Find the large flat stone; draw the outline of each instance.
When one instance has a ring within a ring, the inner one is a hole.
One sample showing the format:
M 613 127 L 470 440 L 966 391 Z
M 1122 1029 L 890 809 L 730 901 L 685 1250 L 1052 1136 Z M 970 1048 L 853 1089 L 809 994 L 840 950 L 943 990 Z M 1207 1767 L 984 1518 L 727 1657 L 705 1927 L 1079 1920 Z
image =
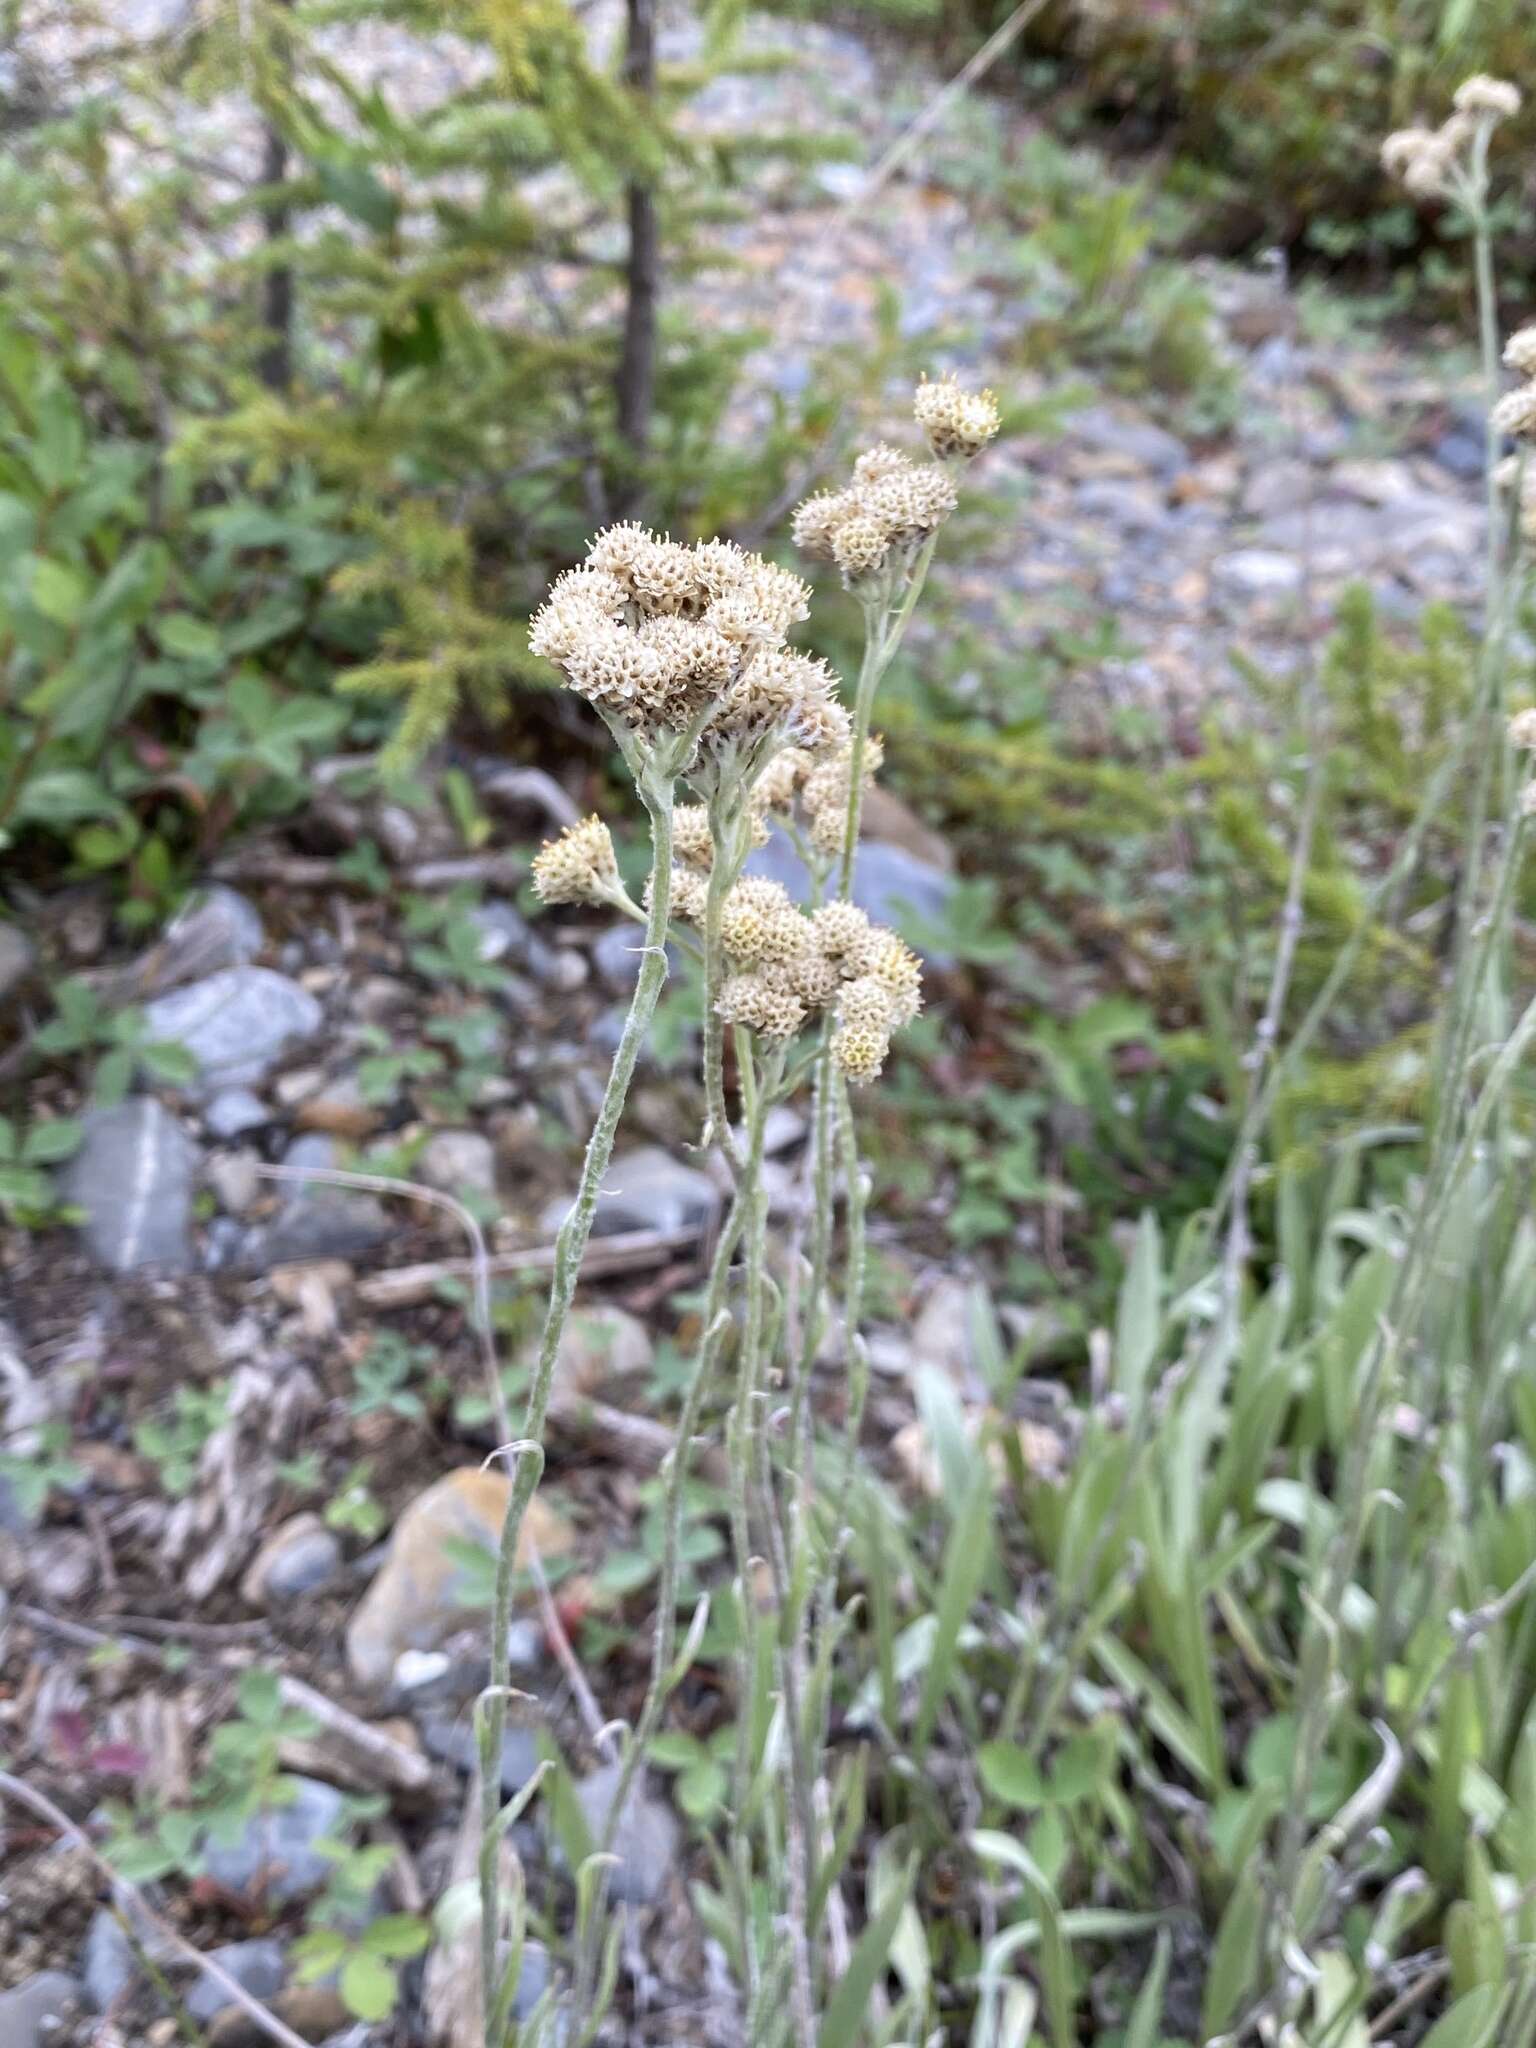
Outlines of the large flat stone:
M 200 1155 L 176 1118 L 152 1097 L 140 1097 L 86 1113 L 81 1146 L 58 1176 L 62 1198 L 84 1210 L 81 1230 L 93 1254 L 113 1272 L 126 1272 L 149 1266 L 183 1271 L 191 1259 L 190 1224 L 193 1184 Z
M 292 980 L 272 970 L 251 965 L 233 966 L 152 1000 L 144 1009 L 148 1036 L 182 1044 L 199 1063 L 192 1091 L 205 1098 L 227 1088 L 259 1085 L 288 1048 L 317 1034 L 324 1016 L 316 997 Z

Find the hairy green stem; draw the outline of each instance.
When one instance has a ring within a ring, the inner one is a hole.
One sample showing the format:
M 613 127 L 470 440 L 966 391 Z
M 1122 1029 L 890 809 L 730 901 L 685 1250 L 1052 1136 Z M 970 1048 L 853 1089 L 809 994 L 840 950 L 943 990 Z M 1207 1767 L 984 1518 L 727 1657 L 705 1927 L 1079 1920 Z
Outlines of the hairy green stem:
M 508 1685 L 506 1661 L 518 1543 L 526 1512 L 544 1470 L 543 1437 L 559 1348 L 569 1314 L 604 1175 L 611 1160 L 615 1136 L 637 1061 L 666 977 L 666 942 L 670 903 L 675 777 L 657 764 L 644 765 L 636 782 L 650 817 L 652 832 L 651 892 L 644 950 L 637 982 L 584 1160 L 576 1198 L 557 1235 L 551 1293 L 524 1421 L 523 1440 L 511 1448 L 514 1476 L 498 1552 L 491 1638 L 490 1680 L 481 1732 L 480 1956 L 486 2048 L 500 2048 L 506 2031 L 496 2027 L 499 1872 L 500 1755 L 505 1735 Z
M 724 795 L 715 794 L 708 807 L 712 852 L 704 918 L 702 1060 L 708 1124 L 704 1142 L 714 1139 L 738 1181 L 745 1163 L 732 1131 L 725 1100 L 723 1069 L 723 1027 L 717 1006 L 723 974 L 722 918 L 725 898 L 734 883 L 740 863 L 734 819 L 727 820 Z

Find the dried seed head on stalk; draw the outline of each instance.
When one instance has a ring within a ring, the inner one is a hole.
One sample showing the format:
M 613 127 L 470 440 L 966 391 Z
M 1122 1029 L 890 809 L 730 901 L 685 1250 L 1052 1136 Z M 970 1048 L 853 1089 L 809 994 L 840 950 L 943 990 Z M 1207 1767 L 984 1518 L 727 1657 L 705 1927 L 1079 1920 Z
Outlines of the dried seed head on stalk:
M 1525 377 L 1536 376 L 1536 324 L 1527 324 L 1515 332 L 1505 344 L 1502 359 L 1505 365 Z
M 724 1022 L 739 1024 L 773 1038 L 791 1038 L 804 1022 L 807 1012 L 788 976 L 781 969 L 768 969 L 729 976 L 722 985 L 715 1009 Z
M 1520 386 L 1504 395 L 1494 406 L 1490 415 L 1491 424 L 1497 432 L 1521 438 L 1536 438 L 1536 380 Z
M 565 828 L 554 841 L 546 841 L 532 863 L 532 882 L 542 902 L 552 905 L 612 900 L 619 891 L 619 875 L 611 836 L 605 824 L 595 815 Z
M 808 588 L 800 578 L 726 541 L 686 546 L 626 522 L 598 534 L 583 565 L 559 577 L 529 627 L 530 650 L 562 667 L 571 688 L 638 730 L 697 726 L 705 742 L 796 740 L 813 747 L 836 742 L 846 732 L 846 718 L 836 700 L 835 680 L 824 664 L 783 644 L 787 630 L 808 615 Z
M 919 464 L 891 444 L 879 443 L 857 456 L 848 488 L 815 493 L 797 508 L 791 524 L 795 544 L 810 556 L 833 560 L 851 587 L 883 570 L 895 550 L 914 550 L 951 515 L 958 500 L 953 480 L 941 463 Z M 968 393 L 948 377 L 918 386 L 913 409 L 935 455 L 948 459 L 975 455 L 995 436 L 1000 421 L 991 393 Z
M 1459 111 L 1467 114 L 1486 116 L 1496 121 L 1515 117 L 1523 103 L 1521 93 L 1513 83 L 1484 74 L 1475 74 L 1463 81 L 1453 94 L 1453 105 Z
M 889 1048 L 894 1023 L 889 994 L 881 982 L 866 975 L 843 985 L 836 1003 L 837 1026 L 830 1041 L 833 1060 L 842 1074 L 856 1085 L 874 1080 L 880 1072 Z
M 1507 734 L 1509 742 L 1514 748 L 1536 752 L 1536 708 L 1527 708 L 1513 715 L 1508 723 Z
M 974 393 L 963 390 L 951 374 L 936 381 L 922 380 L 914 397 L 914 420 L 923 431 L 934 455 L 941 459 L 974 457 L 997 435 L 1001 421 L 993 393 L 989 389 Z
M 1437 129 L 1418 124 L 1386 136 L 1379 156 L 1385 171 L 1415 196 L 1425 198 L 1452 196 L 1459 176 L 1469 169 L 1468 150 L 1481 134 L 1485 138 L 1494 125 L 1517 114 L 1522 102 L 1518 89 L 1509 82 L 1478 73 L 1462 82 L 1453 96 L 1453 112 Z

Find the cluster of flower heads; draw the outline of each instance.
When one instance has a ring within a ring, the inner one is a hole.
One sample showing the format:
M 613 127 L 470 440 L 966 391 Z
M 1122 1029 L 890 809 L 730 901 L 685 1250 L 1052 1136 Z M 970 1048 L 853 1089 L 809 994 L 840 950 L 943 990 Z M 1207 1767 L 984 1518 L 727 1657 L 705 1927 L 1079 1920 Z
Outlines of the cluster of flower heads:
M 555 841 L 546 841 L 532 863 L 531 872 L 534 889 L 542 902 L 551 905 L 616 900 L 622 891 L 610 829 L 595 815 L 565 828 Z
M 1493 408 L 1490 422 L 1498 432 L 1529 440 L 1536 440 L 1536 323 L 1520 328 L 1508 341 L 1503 352 L 1503 362 L 1522 379 L 1521 383 L 1502 397 Z
M 1452 193 L 1467 150 L 1480 131 L 1518 114 L 1522 102 L 1518 88 L 1507 81 L 1480 74 L 1467 78 L 1454 93 L 1452 113 L 1439 128 L 1415 126 L 1389 134 L 1381 146 L 1381 162 L 1389 175 L 1401 181 L 1407 191 L 1419 198 L 1440 198 Z
M 859 1084 L 879 1074 L 895 1031 L 916 1016 L 921 1006 L 921 968 L 916 956 L 894 932 L 874 925 L 857 906 L 837 900 L 808 913 L 793 903 L 779 882 L 750 876 L 733 884 L 723 904 L 721 937 L 729 968 L 715 1007 L 723 1019 L 776 1039 L 794 1036 L 814 1010 L 831 1010 L 835 1024 L 830 1043 L 833 1059 L 846 1078 Z
M 946 462 L 976 456 L 999 431 L 999 414 L 991 392 L 967 393 L 951 377 L 918 385 L 913 412 L 937 460 L 922 465 L 888 444 L 878 444 L 857 457 L 851 484 L 843 490 L 816 493 L 797 508 L 792 525 L 793 540 L 806 554 L 833 560 L 850 584 L 882 568 L 893 551 L 918 546 L 952 514 L 959 499 Z
M 853 773 L 853 748 L 846 742 L 814 754 L 802 748 L 786 748 L 776 755 L 754 787 L 754 802 L 759 812 L 767 812 L 796 823 L 814 851 L 829 859 L 840 853 L 844 844 Z M 862 752 L 860 780 L 867 793 L 883 761 L 883 743 L 877 734 L 868 734 Z
M 847 734 L 847 717 L 835 697 L 835 678 L 825 664 L 784 644 L 788 628 L 808 615 L 809 590 L 801 579 L 728 541 L 714 540 L 686 546 L 627 522 L 598 533 L 583 564 L 559 577 L 530 625 L 530 650 L 560 666 L 574 691 L 638 727 L 685 728 L 701 721 L 704 735 L 717 738 L 781 731 L 812 747 L 835 743 Z

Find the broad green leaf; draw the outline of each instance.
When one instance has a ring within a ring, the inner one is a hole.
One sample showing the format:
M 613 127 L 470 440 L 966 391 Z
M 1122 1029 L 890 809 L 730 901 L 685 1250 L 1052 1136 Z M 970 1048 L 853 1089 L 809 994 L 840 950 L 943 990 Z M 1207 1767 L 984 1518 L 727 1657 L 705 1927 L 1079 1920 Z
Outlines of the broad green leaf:
M 403 1913 L 383 1916 L 369 1924 L 362 1937 L 363 1944 L 375 1954 L 388 1958 L 405 1959 L 419 1954 L 427 1945 L 430 1935 L 427 1923 L 417 1915 Z
M 1021 1746 L 1011 1742 L 995 1741 L 981 1745 L 976 1757 L 977 1766 L 984 1785 L 994 1796 L 1008 1805 L 1021 1808 L 1032 1808 L 1044 1804 L 1047 1797 L 1045 1782 L 1037 1765 Z
M 387 2017 L 394 2007 L 398 1987 L 396 1973 L 389 1964 L 365 1947 L 353 1952 L 342 1968 L 338 1986 L 343 2002 L 355 2017 L 368 2021 L 378 2021 Z
M 69 1157 L 79 1146 L 82 1134 L 81 1124 L 71 1119 L 57 1118 L 35 1124 L 27 1134 L 22 1155 L 28 1164 L 52 1164 Z
M 203 661 L 216 660 L 222 652 L 219 633 L 205 621 L 182 610 L 163 615 L 154 622 L 155 638 L 164 652 L 174 658 Z
M 79 619 L 89 594 L 87 585 L 80 572 L 70 565 L 50 557 L 39 556 L 33 559 L 30 578 L 30 595 L 38 610 L 57 625 L 69 627 Z

